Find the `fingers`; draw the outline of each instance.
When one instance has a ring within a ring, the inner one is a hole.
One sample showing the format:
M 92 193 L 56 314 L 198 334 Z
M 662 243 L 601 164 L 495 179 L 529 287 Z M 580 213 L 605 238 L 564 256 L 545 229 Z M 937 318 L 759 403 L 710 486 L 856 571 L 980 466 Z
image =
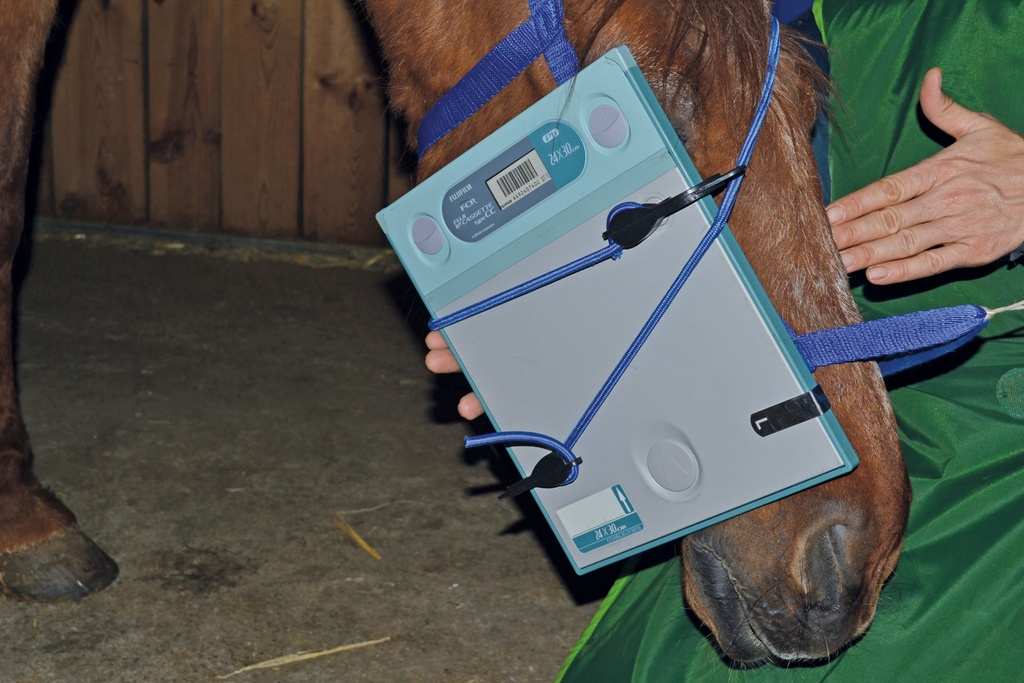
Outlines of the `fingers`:
M 963 235 L 955 219 L 951 217 L 945 200 L 936 199 L 934 194 L 885 207 L 843 224 L 833 227 L 833 233 L 844 265 L 849 273 L 881 262 L 910 257 L 928 249 L 959 239 Z
M 941 207 L 932 202 L 918 200 L 920 188 L 932 188 L 935 181 L 926 179 L 920 168 L 915 167 L 875 182 L 845 197 L 829 207 L 827 212 L 837 247 L 842 251 L 861 245 L 867 245 L 876 240 L 884 240 L 898 234 L 903 229 L 938 219 Z M 853 250 L 851 254 L 862 256 L 853 264 L 862 268 L 873 261 L 864 258 L 865 252 Z
M 866 269 L 865 274 L 868 280 L 874 284 L 894 284 L 932 276 L 964 265 L 970 255 L 970 247 L 961 243 L 954 243 L 919 253 L 909 258 L 879 263 Z
M 426 367 L 432 372 L 437 374 L 452 373 L 460 371 L 459 365 L 441 333 L 436 331 L 430 331 L 425 340 L 428 351 L 425 358 Z
M 842 250 L 859 243 L 893 234 L 903 227 L 926 220 L 929 212 L 935 211 L 926 203 L 907 204 L 912 200 L 926 193 L 947 179 L 948 171 L 943 165 L 930 163 L 926 161 L 872 183 L 830 204 L 826 211 L 838 248 Z M 865 217 L 869 218 L 858 223 L 853 222 Z
M 473 420 L 483 415 L 483 410 L 482 405 L 479 399 L 474 393 L 463 395 L 458 405 L 458 412 L 465 420 Z
M 936 163 L 929 159 L 909 168 L 876 181 L 834 202 L 827 207 L 828 220 L 833 227 L 838 247 L 843 249 L 868 239 L 875 239 L 893 233 L 899 222 L 901 228 L 908 224 L 898 216 L 883 216 L 872 225 L 859 225 L 856 230 L 838 228 L 854 220 L 889 207 L 896 207 L 932 190 L 935 186 L 949 179 L 956 170 L 947 165 Z M 960 105 L 942 91 L 942 74 L 940 69 L 934 68 L 927 72 L 921 85 L 920 100 L 923 113 L 936 126 L 957 140 L 968 134 L 1001 125 L 988 115 L 970 110 Z
M 948 211 L 940 208 L 946 203 L 939 192 L 896 207 L 890 207 L 853 221 L 843 227 L 851 245 L 842 249 L 840 255 L 846 271 L 853 272 L 865 269 L 868 280 L 877 284 L 889 284 L 932 275 L 955 268 L 977 266 L 994 261 L 1005 253 L 1005 243 L 1016 244 L 1016 232 L 1011 221 L 999 211 L 979 200 L 966 207 L 954 207 Z M 934 213 L 931 206 L 939 207 Z
M 887 284 L 925 277 L 956 268 L 990 263 L 1013 250 L 1024 236 L 1024 139 L 990 116 L 964 108 L 942 91 L 942 72 L 934 68 L 925 75 L 920 92 L 921 108 L 927 119 L 957 140 L 945 149 L 911 167 L 881 179 L 828 205 L 826 213 L 847 272 L 866 269 L 866 276 L 872 283 Z
M 448 347 L 447 343 L 443 335 L 438 331 L 432 330 L 425 336 L 425 341 L 427 348 L 432 350 L 439 349 L 447 349 Z
M 453 373 L 461 370 L 454 356 L 441 333 L 437 331 L 430 331 L 424 340 L 428 349 L 425 359 L 426 366 L 432 373 Z M 458 412 L 465 420 L 473 420 L 483 415 L 484 411 L 480 400 L 473 392 L 462 397 L 458 405 Z

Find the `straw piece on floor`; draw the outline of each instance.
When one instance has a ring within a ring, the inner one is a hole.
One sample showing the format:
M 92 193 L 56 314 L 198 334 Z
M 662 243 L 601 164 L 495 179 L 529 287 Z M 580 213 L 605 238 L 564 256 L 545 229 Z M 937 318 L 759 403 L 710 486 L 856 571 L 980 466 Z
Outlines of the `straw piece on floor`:
M 382 644 L 389 641 L 390 636 L 378 639 L 359 643 L 348 644 L 325 650 L 301 652 L 268 660 L 243 667 L 229 674 L 217 676 L 218 679 L 223 680 L 245 672 L 262 669 L 274 668 L 306 661 L 351 650 Z
M 336 526 L 340 529 L 360 547 L 377 560 L 381 559 L 380 554 L 373 548 L 338 514 L 336 514 L 333 521 Z

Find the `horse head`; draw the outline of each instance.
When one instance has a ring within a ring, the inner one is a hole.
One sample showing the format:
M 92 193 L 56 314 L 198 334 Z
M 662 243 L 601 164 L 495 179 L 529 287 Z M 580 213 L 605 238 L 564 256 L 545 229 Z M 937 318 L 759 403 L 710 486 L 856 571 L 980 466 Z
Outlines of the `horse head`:
M 725 655 L 740 662 L 828 658 L 868 628 L 883 584 L 897 564 L 911 495 L 890 405 L 879 371 L 872 362 L 823 367 L 814 373 L 860 459 L 860 466 L 848 475 L 733 518 L 686 537 L 682 543 L 685 595 L 690 606 L 710 629 Z M 566 29 L 584 64 L 616 45 L 629 46 L 700 172 L 705 175 L 731 168 L 753 112 L 767 63 L 769 4 L 764 0 L 691 0 L 685 4 L 656 0 L 564 0 Z M 821 91 L 821 77 L 796 37 L 784 31 L 775 95 L 729 225 L 777 310 L 797 334 L 860 321 L 825 215 L 810 139 Z M 391 105 L 408 120 L 412 136 L 428 108 L 515 26 L 528 18 L 527 2 L 497 3 L 481 0 L 401 4 L 396 0 L 362 0 L 379 38 L 388 69 Z M 555 87 L 541 59 L 467 121 L 425 153 L 417 173 L 421 178 L 431 174 Z

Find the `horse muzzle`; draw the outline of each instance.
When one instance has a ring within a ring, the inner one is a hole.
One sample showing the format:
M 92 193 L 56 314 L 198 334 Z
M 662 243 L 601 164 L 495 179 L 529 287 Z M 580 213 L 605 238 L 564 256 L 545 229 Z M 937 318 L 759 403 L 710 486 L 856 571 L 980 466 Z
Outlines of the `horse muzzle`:
M 865 573 L 852 564 L 847 552 L 847 527 L 837 523 L 808 540 L 795 557 L 784 557 L 766 574 L 746 575 L 703 539 L 688 539 L 684 546 L 687 599 L 691 606 L 710 628 L 724 654 L 734 661 L 749 664 L 770 661 L 803 661 L 829 659 L 867 629 L 873 615 L 875 602 L 865 584 Z

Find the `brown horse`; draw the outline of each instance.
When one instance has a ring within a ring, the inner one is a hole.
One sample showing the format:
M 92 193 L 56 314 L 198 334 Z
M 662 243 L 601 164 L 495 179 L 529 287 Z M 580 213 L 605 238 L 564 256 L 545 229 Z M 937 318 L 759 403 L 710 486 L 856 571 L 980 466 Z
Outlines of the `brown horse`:
M 686 597 L 731 658 L 746 661 L 827 657 L 869 626 L 882 584 L 896 564 L 906 523 L 909 489 L 886 393 L 874 364 L 825 367 L 816 373 L 862 462 L 853 474 L 688 536 L 683 543 Z M 77 598 L 108 585 L 117 575 L 116 564 L 75 527 L 75 518 L 31 473 L 31 451 L 15 395 L 11 343 L 11 261 L 22 226 L 26 164 L 34 84 L 56 0 L 0 0 L 0 82 L 5 86 L 0 105 L 0 586 L 7 595 L 31 599 Z M 731 167 L 756 99 L 766 62 L 768 11 L 767 0 L 691 0 L 677 8 L 665 0 L 566 0 L 566 28 L 584 63 L 617 44 L 630 46 L 699 168 L 704 174 Z M 772 107 L 730 224 L 778 310 L 799 333 L 857 321 L 858 316 L 824 216 L 808 135 L 818 102 L 813 69 L 794 37 L 786 35 Z M 408 3 L 397 0 L 363 0 L 389 64 L 392 104 L 415 127 L 427 110 L 465 71 L 526 16 L 527 2 L 499 3 L 488 0 Z M 494 100 L 426 154 L 418 173 L 425 177 L 555 86 L 546 68 L 539 61 Z
M 890 405 L 876 365 L 862 363 L 822 368 L 815 373 L 862 462 L 852 474 L 692 534 L 683 541 L 685 592 L 690 606 L 710 628 L 726 656 L 743 662 L 827 658 L 864 631 L 871 621 L 883 583 L 896 566 L 906 525 L 910 493 Z M 755 106 L 768 59 L 769 0 L 564 0 L 566 29 L 584 65 L 620 43 L 629 46 L 700 171 L 705 175 L 732 167 Z M 796 37 L 785 34 L 772 105 L 729 225 L 778 310 L 799 334 L 860 320 L 824 214 L 809 133 L 817 112 L 820 78 Z M 362 0 L 379 38 L 389 71 L 391 105 L 409 121 L 411 135 L 429 108 L 494 45 L 528 16 L 527 2 Z M 426 177 L 555 87 L 552 77 L 541 58 L 481 110 L 424 154 L 417 175 Z

